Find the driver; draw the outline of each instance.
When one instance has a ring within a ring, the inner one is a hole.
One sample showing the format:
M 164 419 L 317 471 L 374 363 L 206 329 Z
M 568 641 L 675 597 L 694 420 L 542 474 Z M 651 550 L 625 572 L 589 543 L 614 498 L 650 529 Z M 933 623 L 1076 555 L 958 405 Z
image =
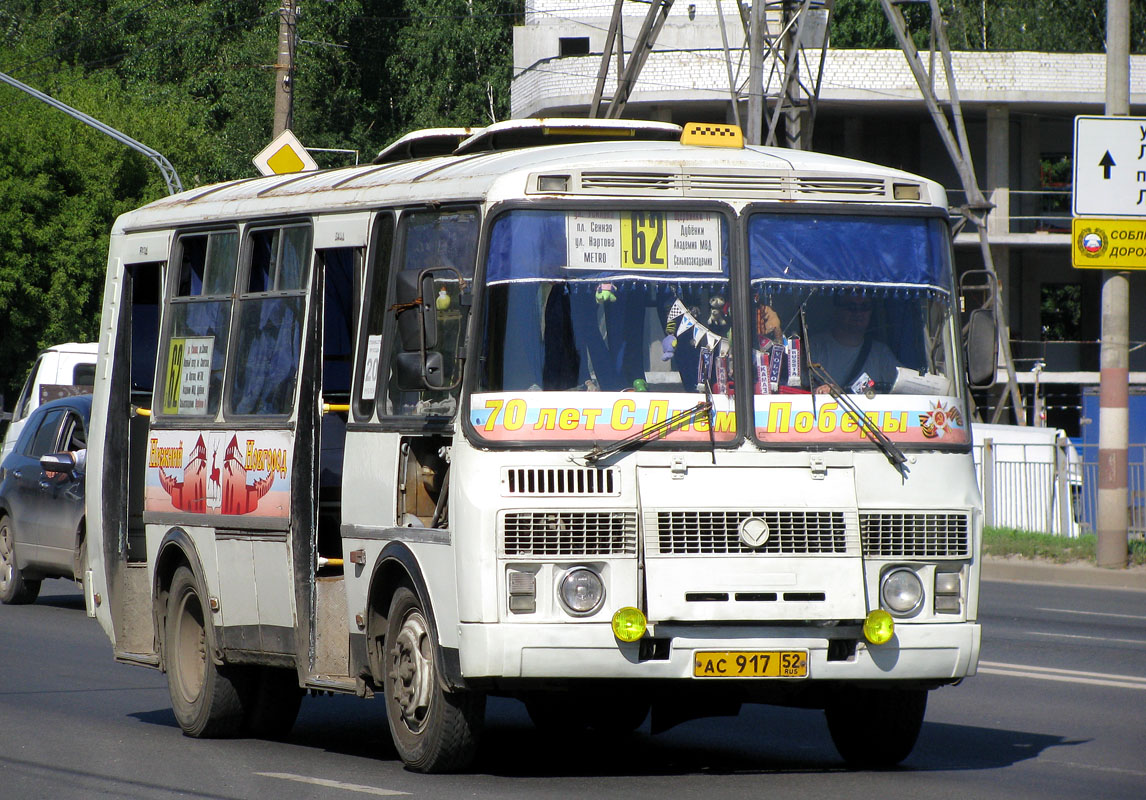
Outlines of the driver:
M 886 344 L 875 337 L 870 328 L 874 305 L 871 298 L 847 295 L 838 295 L 833 298 L 833 312 L 830 328 L 811 338 L 809 358 L 818 363 L 843 390 L 860 391 L 871 385 L 889 387 L 894 383 L 897 373 L 897 359 Z M 815 387 L 816 393 L 826 393 L 830 390 L 826 384 Z

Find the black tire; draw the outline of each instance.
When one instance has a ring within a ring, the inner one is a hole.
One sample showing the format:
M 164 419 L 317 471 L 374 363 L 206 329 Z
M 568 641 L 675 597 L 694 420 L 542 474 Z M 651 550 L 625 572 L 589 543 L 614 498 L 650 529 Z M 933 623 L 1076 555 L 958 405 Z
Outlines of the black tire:
M 843 690 L 830 701 L 825 710 L 829 731 L 838 752 L 849 766 L 858 769 L 882 769 L 897 765 L 911 753 L 920 732 L 927 704 L 927 689 L 880 689 L 856 688 Z
M 237 669 L 217 666 L 212 659 L 214 632 L 204 609 L 198 585 L 190 569 L 182 565 L 174 574 L 168 594 L 163 644 L 168 686 L 173 712 L 180 727 L 186 735 L 198 738 L 224 738 L 234 736 L 240 731 L 244 718 L 242 674 Z
M 427 774 L 456 771 L 467 767 L 473 760 L 484 719 L 485 695 L 480 693 L 444 690 L 436 658 L 436 646 L 420 600 L 408 587 L 399 587 L 390 604 L 382 661 L 385 699 L 388 723 L 397 752 L 409 769 Z
M 0 519 L 0 602 L 13 605 L 33 603 L 40 592 L 41 580 L 26 579 L 17 565 L 13 531 L 8 517 L 4 514 Z
M 254 667 L 249 669 L 248 679 L 244 694 L 244 713 L 243 730 L 255 737 L 275 740 L 284 739 L 288 736 L 297 718 L 304 693 L 298 682 L 296 670 L 270 667 Z

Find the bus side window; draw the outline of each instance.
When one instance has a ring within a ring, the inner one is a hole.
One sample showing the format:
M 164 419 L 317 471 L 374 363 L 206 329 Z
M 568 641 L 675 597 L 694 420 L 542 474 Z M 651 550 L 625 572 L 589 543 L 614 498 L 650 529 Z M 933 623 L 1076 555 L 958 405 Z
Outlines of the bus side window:
M 465 280 L 472 278 L 481 219 L 476 208 L 445 208 L 431 211 L 415 211 L 402 216 L 400 232 L 400 250 L 396 261 L 403 272 L 420 272 L 427 269 L 434 270 L 434 299 L 432 307 L 437 315 L 438 341 L 436 350 L 441 353 L 443 368 L 443 383 L 448 385 L 456 381 L 456 357 L 465 333 L 466 322 L 461 305 L 461 290 L 454 269 Z M 404 416 L 426 414 L 448 416 L 456 410 L 456 394 L 452 392 L 428 390 L 419 391 L 401 391 L 391 382 L 387 382 L 387 414 Z M 388 375 L 393 374 L 401 347 L 397 336 L 391 336 Z
M 214 417 L 218 411 L 222 390 L 222 377 L 230 328 L 232 300 L 238 250 L 238 234 L 234 229 L 181 235 L 175 245 L 174 295 L 171 299 L 165 346 L 159 357 L 162 402 L 158 408 L 164 414 Z M 191 366 L 194 361 L 193 353 L 198 353 L 206 369 Z
M 249 234 L 244 258 L 247 262 L 246 290 L 239 299 L 238 322 L 230 378 L 229 411 L 238 415 L 289 415 L 294 408 L 310 260 L 310 228 L 306 225 L 253 229 Z
M 370 260 L 366 282 L 361 330 L 357 345 L 357 360 L 355 396 L 355 418 L 360 420 L 373 418 L 379 383 L 379 369 L 385 325 L 388 315 L 388 302 L 394 232 L 393 214 L 381 213 L 376 220 L 370 246 Z

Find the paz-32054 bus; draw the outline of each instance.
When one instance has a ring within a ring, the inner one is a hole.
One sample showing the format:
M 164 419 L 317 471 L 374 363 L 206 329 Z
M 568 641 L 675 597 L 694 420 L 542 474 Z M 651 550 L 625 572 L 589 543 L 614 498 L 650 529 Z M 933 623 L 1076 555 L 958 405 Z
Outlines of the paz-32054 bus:
M 194 189 L 120 216 L 111 236 L 89 452 L 86 599 L 124 661 L 165 670 L 177 722 L 189 736 L 286 733 L 305 689 L 382 697 L 398 754 L 416 771 L 461 769 L 473 758 L 488 695 L 519 697 L 539 728 L 633 730 L 652 713 L 652 731 L 751 702 L 821 708 L 841 756 L 857 765 L 890 765 L 909 755 L 923 720 L 927 692 L 975 673 L 981 641 L 977 616 L 981 514 L 970 448 L 967 377 L 944 191 L 932 181 L 866 163 L 745 145 L 735 127 L 534 119 L 414 136 L 366 166 L 244 180 Z

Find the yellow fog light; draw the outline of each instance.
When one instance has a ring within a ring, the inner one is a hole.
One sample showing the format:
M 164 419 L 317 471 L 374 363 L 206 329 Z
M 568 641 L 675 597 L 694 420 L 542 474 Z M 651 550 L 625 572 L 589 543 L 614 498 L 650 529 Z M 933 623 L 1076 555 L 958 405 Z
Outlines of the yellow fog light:
M 884 644 L 892 638 L 894 631 L 894 624 L 892 616 L 886 610 L 878 609 L 869 613 L 863 624 L 863 633 L 866 640 L 870 643 L 876 645 Z
M 647 621 L 643 613 L 635 607 L 624 607 L 617 610 L 611 620 L 612 629 L 617 639 L 623 642 L 635 642 L 643 636 L 647 628 Z

